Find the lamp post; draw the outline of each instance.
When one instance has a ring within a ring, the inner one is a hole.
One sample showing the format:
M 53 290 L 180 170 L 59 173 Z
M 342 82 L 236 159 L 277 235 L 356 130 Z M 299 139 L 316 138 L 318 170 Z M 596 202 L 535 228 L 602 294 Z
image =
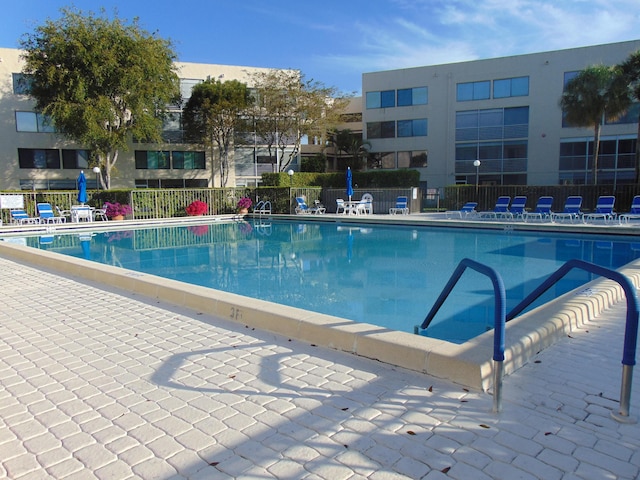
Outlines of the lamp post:
M 481 164 L 480 160 L 475 160 L 473 163 L 473 164 L 476 168 L 476 200 L 478 195 L 479 179 L 479 168 Z
M 293 169 L 289 169 L 287 172 L 288 176 L 289 174 L 290 182 L 290 215 L 292 212 L 292 206 L 291 195 L 292 183 L 294 172 L 294 170 Z
M 100 167 L 96 166 L 94 168 L 93 166 L 93 171 L 96 175 L 96 189 L 99 190 L 100 188 L 99 181 L 99 177 L 100 171 L 101 173 Z

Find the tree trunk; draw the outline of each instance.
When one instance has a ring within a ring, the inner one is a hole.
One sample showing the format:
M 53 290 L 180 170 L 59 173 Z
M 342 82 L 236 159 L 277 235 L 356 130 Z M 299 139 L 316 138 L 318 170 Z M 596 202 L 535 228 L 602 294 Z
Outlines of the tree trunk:
M 597 185 L 598 175 L 598 161 L 599 157 L 600 135 L 600 122 L 596 122 L 594 129 L 594 152 L 592 172 L 593 174 L 593 181 L 594 185 Z

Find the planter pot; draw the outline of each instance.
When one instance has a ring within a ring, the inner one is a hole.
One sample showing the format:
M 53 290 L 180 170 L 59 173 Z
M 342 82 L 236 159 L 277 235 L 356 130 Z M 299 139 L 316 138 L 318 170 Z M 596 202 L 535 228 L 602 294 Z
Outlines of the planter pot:
M 111 220 L 124 220 L 124 216 L 122 215 L 116 215 L 112 217 L 111 216 Z

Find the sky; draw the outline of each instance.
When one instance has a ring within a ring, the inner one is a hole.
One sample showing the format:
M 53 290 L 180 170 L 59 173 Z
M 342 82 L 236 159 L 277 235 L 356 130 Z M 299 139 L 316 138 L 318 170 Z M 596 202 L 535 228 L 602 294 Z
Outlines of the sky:
M 361 95 L 362 73 L 516 55 L 640 39 L 640 0 L 324 0 L 315 2 L 306 0 L 77 0 L 73 3 L 59 0 L 20 0 L 8 2 L 3 6 L 0 33 L 0 47 L 19 48 L 21 37 L 49 19 L 59 18 L 61 8 L 73 5 L 83 11 L 99 12 L 103 7 L 107 13 L 128 21 L 137 17 L 142 28 L 171 40 L 179 61 L 261 67 L 298 69 L 309 80 L 317 81 L 340 92 Z

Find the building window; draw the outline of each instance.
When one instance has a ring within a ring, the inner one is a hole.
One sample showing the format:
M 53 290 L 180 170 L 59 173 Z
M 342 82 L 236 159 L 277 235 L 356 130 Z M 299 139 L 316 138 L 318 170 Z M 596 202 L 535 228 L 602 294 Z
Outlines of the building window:
M 135 161 L 136 169 L 148 169 L 152 170 L 161 169 L 170 169 L 170 152 L 166 151 L 143 151 L 135 150 Z
M 30 88 L 32 80 L 32 76 L 19 73 L 12 73 L 13 89 L 13 93 L 17 95 L 28 95 Z
M 519 184 L 526 183 L 526 175 L 528 159 L 528 127 L 529 107 L 515 107 L 511 108 L 462 111 L 456 113 L 456 137 L 455 170 L 459 178 L 466 178 L 475 181 L 476 170 L 472 163 L 476 160 L 480 160 L 482 165 L 481 176 L 485 182 L 489 181 L 504 184 L 508 183 Z
M 362 120 L 362 113 L 358 112 L 359 113 L 352 113 L 342 114 L 340 117 L 341 122 L 346 123 L 352 123 L 361 122 Z
M 58 149 L 32 149 L 18 148 L 19 166 L 20 168 L 29 169 L 60 169 L 60 154 Z
M 366 92 L 366 109 L 384 108 L 388 108 L 395 107 L 395 90 L 387 90 L 389 91 L 373 92 Z
M 395 152 L 377 152 L 370 155 L 367 160 L 367 169 L 396 169 L 396 157 Z
M 416 87 L 418 88 L 401 89 L 397 90 L 397 106 L 427 105 L 428 101 L 428 91 L 427 87 Z
M 638 119 L 640 115 L 640 103 L 633 103 L 627 110 L 624 114 L 617 118 L 609 120 L 605 118 L 605 124 L 629 124 L 638 123 Z
M 182 77 L 179 81 L 180 87 L 180 92 L 182 100 L 182 104 L 185 105 L 192 95 L 192 91 L 195 85 L 203 82 L 203 79 L 182 79 Z
M 598 165 L 598 182 L 604 184 L 627 184 L 635 182 L 635 158 L 636 138 L 624 136 L 620 137 L 601 137 Z M 593 165 L 594 143 L 592 139 L 564 139 L 560 145 L 559 172 L 559 184 L 593 184 L 592 171 Z
M 187 170 L 198 169 L 205 169 L 205 152 L 201 151 L 174 151 L 171 153 L 172 157 L 172 165 L 173 169 L 183 169 Z
M 370 139 L 391 138 L 395 138 L 395 121 L 386 121 L 384 122 L 373 122 L 367 123 L 367 138 Z
M 395 121 L 386 121 L 384 122 L 375 122 L 367 123 L 367 138 L 371 139 L 390 138 L 395 138 Z
M 89 167 L 90 151 L 86 150 L 62 149 L 62 159 L 63 169 L 84 169 Z
M 404 137 L 427 136 L 427 119 L 415 119 L 413 120 L 399 120 L 397 123 L 397 137 Z
M 511 78 L 498 80 L 494 80 L 493 85 L 494 90 L 493 95 L 494 98 L 502 98 L 522 96 L 529 96 L 529 77 L 517 77 L 515 78 Z
M 428 156 L 426 151 L 398 151 L 397 154 L 397 158 L 398 168 L 426 168 Z
M 27 132 L 50 133 L 55 132 L 55 127 L 48 116 L 35 112 L 21 111 L 15 111 L 16 131 L 21 132 Z
M 182 128 L 181 113 L 177 112 L 170 112 L 163 118 L 162 139 L 164 143 L 184 143 L 184 133 Z
M 491 81 L 481 81 L 475 82 L 461 83 L 457 84 L 457 101 L 471 101 L 489 99 L 490 97 Z

